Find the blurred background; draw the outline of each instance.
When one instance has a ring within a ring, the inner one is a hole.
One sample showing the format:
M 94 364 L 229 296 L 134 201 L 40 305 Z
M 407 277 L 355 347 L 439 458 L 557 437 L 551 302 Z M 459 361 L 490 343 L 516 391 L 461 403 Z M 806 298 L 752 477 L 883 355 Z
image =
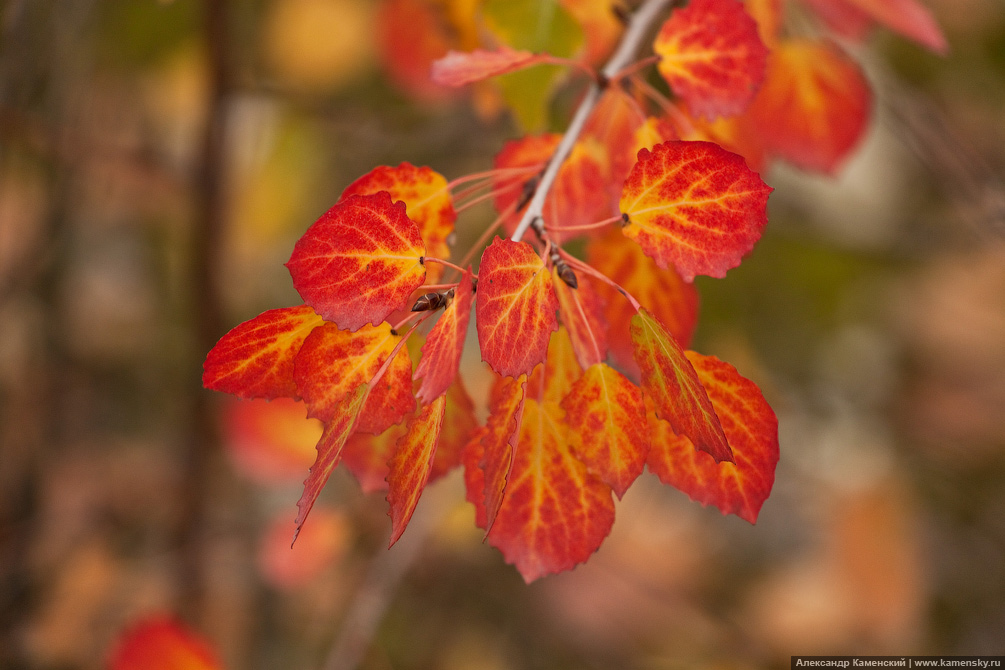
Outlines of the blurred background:
M 320 431 L 295 404 L 241 403 L 201 389 L 201 360 L 223 332 L 266 309 L 300 303 L 284 266 L 295 241 L 352 180 L 379 164 L 430 165 L 449 179 L 487 168 L 504 141 L 522 132 L 493 96 L 480 91 L 445 94 L 421 83 L 421 58 L 395 56 L 395 49 L 445 49 L 418 18 L 386 13 L 393 3 L 358 0 L 5 0 L 0 12 L 0 668 L 101 669 L 123 628 L 150 614 L 173 614 L 211 642 L 228 668 L 549 668 L 783 668 L 792 654 L 1001 654 L 1005 649 L 1005 7 L 1000 0 L 928 0 L 952 47 L 943 59 L 882 30 L 855 50 L 877 92 L 874 122 L 864 144 L 833 180 L 774 167 L 770 225 L 753 254 L 723 280 L 698 279 L 703 311 L 693 349 L 725 358 L 760 385 L 780 418 L 781 455 L 775 487 L 756 526 L 699 506 L 646 473 L 619 503 L 613 533 L 587 565 L 527 586 L 475 527 L 458 472 L 429 488 L 402 543 L 385 551 L 390 526 L 382 493 L 365 493 L 343 468 L 335 473 L 294 551 L 289 549 L 296 501 Z M 486 208 L 461 219 L 460 249 L 492 219 Z M 469 379 L 479 375 L 477 354 L 464 364 Z M 562 128 L 562 98 L 549 122 Z M 452 12 L 472 11 L 476 3 L 455 2 Z

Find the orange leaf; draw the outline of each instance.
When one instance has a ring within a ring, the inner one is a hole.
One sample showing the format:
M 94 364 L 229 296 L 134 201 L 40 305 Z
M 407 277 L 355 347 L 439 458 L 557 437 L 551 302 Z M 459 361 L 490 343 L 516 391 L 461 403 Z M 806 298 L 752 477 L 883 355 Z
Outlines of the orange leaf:
M 416 167 L 404 161 L 396 167 L 379 166 L 349 185 L 342 193 L 340 201 L 352 195 L 368 195 L 387 190 L 393 200 L 406 202 L 406 215 L 418 226 L 428 256 L 446 260 L 450 252 L 446 241 L 454 229 L 454 223 L 457 217 L 446 179 L 438 173 L 427 167 Z M 435 283 L 442 266 L 427 267 L 427 280 Z
M 438 9 L 424 0 L 382 0 L 376 24 L 384 65 L 392 82 L 409 94 L 423 101 L 442 103 L 444 97 L 453 94 L 452 90 L 433 83 L 430 77 L 430 69 L 433 62 L 447 53 L 452 44 L 447 27 L 440 19 Z
M 738 265 L 743 255 L 750 251 L 767 223 L 766 206 L 771 189 L 757 175 L 748 169 L 742 157 L 709 142 L 670 141 L 656 146 L 652 151 L 642 150 L 624 186 L 620 203 L 621 210 L 631 221 L 622 229 L 625 235 L 637 241 L 662 269 L 672 263 L 684 279 L 691 282 L 696 274 L 724 277 L 727 270 Z
M 482 457 L 480 467 L 484 474 L 484 486 L 482 500 L 484 504 L 486 520 L 485 530 L 490 530 L 502 503 L 513 460 L 525 404 L 526 386 L 526 377 L 522 375 L 517 379 L 506 377 L 493 395 L 490 405 L 490 415 L 481 437 Z
M 342 450 L 341 461 L 357 480 L 363 492 L 368 493 L 387 489 L 388 460 L 392 457 L 397 442 L 405 434 L 407 427 L 405 422 L 391 427 L 377 435 L 357 431 L 350 436 Z
M 624 25 L 613 10 L 610 0 L 560 0 L 561 6 L 582 26 L 585 40 L 585 47 L 583 57 L 587 62 L 595 64 L 603 62 L 613 49 L 624 29 Z
M 150 617 L 133 625 L 121 634 L 112 652 L 109 666 L 111 670 L 219 670 L 223 667 L 214 650 L 205 639 L 174 619 L 166 617 Z
M 389 472 L 387 477 L 388 489 L 387 501 L 390 505 L 389 515 L 392 521 L 392 530 L 389 546 L 393 545 L 404 531 L 412 515 L 431 472 L 446 405 L 446 395 L 439 395 L 433 402 L 422 407 L 409 423 L 405 435 L 398 441 L 394 455 L 388 463 Z
M 304 404 L 285 398 L 277 398 L 273 400 L 240 400 L 231 397 L 224 407 L 224 445 L 237 470 L 252 481 L 267 485 L 276 485 L 299 480 L 314 458 L 314 447 L 321 435 L 322 425 L 316 420 L 307 418 Z
M 592 282 L 580 281 L 577 289 L 572 288 L 559 278 L 557 269 L 553 269 L 553 285 L 558 302 L 561 321 L 567 329 L 573 350 L 581 368 L 585 369 L 604 360 L 607 355 L 607 341 L 602 312 L 602 300 L 593 288 Z
M 612 199 L 616 201 L 623 183 L 636 159 L 637 150 L 632 150 L 636 131 L 646 118 L 642 105 L 631 97 L 621 86 L 611 86 L 603 93 L 592 113 L 583 131 L 584 136 L 594 137 L 608 151 L 610 168 L 610 188 Z
M 771 53 L 766 79 L 748 112 L 768 151 L 802 168 L 827 173 L 834 173 L 864 135 L 868 125 L 871 105 L 871 90 L 859 67 L 834 45 L 803 40 L 790 40 L 782 43 Z
M 655 403 L 657 415 L 670 422 L 677 434 L 687 436 L 697 448 L 710 453 L 717 461 L 733 461 L 730 448 L 706 391 L 682 349 L 661 323 L 643 307 L 631 320 L 631 332 L 636 360 L 641 371 L 642 386 L 645 392 Z
M 486 496 L 486 479 L 482 464 L 484 460 L 485 449 L 482 441 L 488 433 L 488 429 L 484 426 L 478 426 L 463 448 L 461 455 L 464 468 L 464 478 L 466 494 L 466 500 L 475 507 L 475 521 L 477 526 L 483 529 L 487 527 Z
M 737 0 L 693 0 L 683 9 L 676 9 L 662 27 L 652 47 L 660 58 L 658 69 L 675 93 L 685 100 L 693 113 L 710 118 L 734 115 L 743 111 L 753 98 L 763 78 L 768 50 L 760 39 L 757 24 Z
M 506 560 L 514 565 L 528 583 L 542 576 L 570 569 L 589 558 L 598 548 L 610 531 L 614 520 L 614 505 L 610 487 L 589 473 L 583 463 L 573 455 L 562 418 L 563 411 L 557 403 L 527 400 L 517 447 L 504 502 L 488 534 L 488 542 L 502 551 Z
M 776 416 L 755 384 L 739 375 L 734 367 L 716 358 L 688 351 L 687 355 L 707 391 L 733 452 L 735 463 L 716 463 L 712 457 L 695 449 L 686 437 L 676 437 L 670 425 L 654 416 L 650 417 L 654 440 L 648 459 L 648 466 L 661 480 L 687 493 L 693 500 L 717 506 L 724 514 L 733 513 L 754 524 L 763 503 L 769 495 L 773 486 L 775 469 L 779 457 L 778 428 Z
M 307 304 L 299 306 L 269 310 L 239 325 L 224 335 L 208 354 L 204 363 L 203 384 L 206 388 L 232 394 L 245 399 L 287 397 L 299 399 L 298 390 L 294 380 L 294 360 L 304 341 L 312 330 L 324 322 Z
M 639 245 L 612 228 L 603 236 L 591 242 L 587 249 L 587 259 L 590 265 L 613 280 L 634 297 L 665 325 L 676 341 L 687 347 L 697 323 L 699 300 L 694 284 L 684 282 L 673 268 L 660 269 L 653 260 L 644 254 Z M 631 304 L 608 285 L 597 283 L 597 289 L 605 300 L 603 315 L 608 328 L 608 340 L 612 357 L 633 379 L 638 379 L 638 368 L 635 362 L 628 324 L 635 312 Z
M 758 31 L 761 41 L 771 50 L 777 45 L 784 17 L 781 0 L 745 0 L 744 7 L 749 15 L 754 19 L 758 27 Z
M 588 368 L 561 403 L 572 436 L 571 445 L 573 452 L 586 466 L 589 471 L 611 487 L 620 499 L 644 468 L 649 448 L 649 438 L 645 421 L 646 412 L 642 391 L 621 374 L 603 363 L 598 363 Z
M 495 50 L 477 49 L 471 52 L 460 52 L 452 50 L 432 64 L 431 77 L 435 83 L 445 86 L 458 87 L 549 61 L 551 57 L 547 54 L 537 54 L 522 50 L 515 50 L 505 45 Z
M 393 202 L 389 193 L 382 191 L 371 195 L 353 196 L 341 200 L 313 224 L 298 241 L 287 265 L 295 287 L 303 299 L 328 321 L 353 331 L 368 323 L 377 325 L 396 309 L 403 308 L 412 291 L 423 283 L 426 272 L 422 262 L 425 249 L 418 226 L 409 219 L 403 202 Z
M 840 29 L 841 25 L 834 26 L 832 16 L 847 17 L 849 13 L 857 12 L 868 21 L 874 21 L 900 34 L 937 53 L 944 55 L 948 52 L 948 45 L 945 37 L 929 10 L 916 0 L 815 0 L 809 3 L 826 19 L 832 19 L 829 24 Z
M 557 302 L 552 289 L 551 275 L 547 272 L 542 260 L 529 244 L 496 238 L 482 255 L 476 299 L 477 333 L 483 359 L 499 374 L 512 377 L 530 373 L 535 365 L 545 360 L 550 333 L 558 328 L 556 314 Z
M 304 491 L 297 504 L 298 512 L 295 522 L 294 542 L 318 496 L 338 463 L 345 443 L 354 430 L 360 413 L 368 395 L 368 385 L 364 383 L 355 388 L 337 407 L 334 415 L 326 424 L 322 435 L 317 445 L 317 457 L 304 484 Z
M 356 427 L 357 431 L 373 434 L 380 434 L 393 425 L 401 423 L 404 417 L 415 409 L 416 405 L 412 382 L 412 362 L 407 350 L 401 349 L 377 384 L 371 383 L 370 392 Z
M 422 403 L 426 404 L 447 391 L 457 375 L 467 333 L 471 309 L 473 288 L 471 270 L 466 270 L 463 275 L 452 300 L 430 332 L 422 349 L 422 356 L 415 372 L 415 379 L 423 379 L 416 394 Z
M 446 400 L 445 417 L 429 481 L 433 481 L 445 475 L 462 462 L 462 452 L 472 435 L 478 428 L 478 423 L 474 413 L 474 405 L 459 375 L 447 391 L 445 396 Z
M 567 330 L 563 325 L 551 337 L 545 364 L 536 366 L 527 384 L 527 397 L 540 401 L 561 402 L 584 371 L 576 357 L 572 341 Z

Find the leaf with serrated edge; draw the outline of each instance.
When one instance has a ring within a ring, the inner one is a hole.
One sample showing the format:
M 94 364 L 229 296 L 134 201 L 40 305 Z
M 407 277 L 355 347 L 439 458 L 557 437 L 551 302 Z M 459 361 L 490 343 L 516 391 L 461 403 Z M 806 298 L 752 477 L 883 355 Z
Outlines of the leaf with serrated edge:
M 326 424 L 317 448 L 317 457 L 304 484 L 304 491 L 297 505 L 299 510 L 295 523 L 294 541 L 316 500 L 340 459 L 343 448 L 348 438 L 355 429 L 355 425 L 368 395 L 368 385 L 364 383 L 353 389 L 343 402 L 339 404 L 334 415 Z
M 669 422 L 677 433 L 687 436 L 697 448 L 706 451 L 718 461 L 732 461 L 732 455 L 718 418 L 696 372 L 679 345 L 660 322 L 643 307 L 631 320 L 631 333 L 636 361 L 641 371 L 642 389 L 654 401 L 658 415 Z
M 300 398 L 294 378 L 294 360 L 304 341 L 313 329 L 324 322 L 307 304 L 298 306 L 269 310 L 239 325 L 224 335 L 208 354 L 204 363 L 203 384 L 206 388 L 232 394 L 245 399 L 288 397 L 296 399 Z
M 581 367 L 585 369 L 605 359 L 607 355 L 607 346 L 606 329 L 602 313 L 602 301 L 594 289 L 592 283 L 580 280 L 576 289 L 570 287 L 560 278 L 557 269 L 553 269 L 553 282 L 556 296 L 558 300 L 561 321 L 567 329 L 575 355 Z
M 755 384 L 739 375 L 733 366 L 716 358 L 687 351 L 687 355 L 708 393 L 733 452 L 735 463 L 716 463 L 711 456 L 695 449 L 687 438 L 675 435 L 670 425 L 653 415 L 649 416 L 653 440 L 647 466 L 663 481 L 687 493 L 693 500 L 718 507 L 724 514 L 733 513 L 753 524 L 772 489 L 779 452 L 777 418 Z
M 562 408 L 556 403 L 527 400 L 518 443 L 505 499 L 487 537 L 490 544 L 501 550 L 507 562 L 513 564 L 528 583 L 542 576 L 567 570 L 588 559 L 598 548 L 609 533 L 614 521 L 614 505 L 610 487 L 589 473 L 586 467 L 570 450 Z
M 491 528 L 503 499 L 512 465 L 525 403 L 526 385 L 526 377 L 522 375 L 517 379 L 506 377 L 494 395 L 490 405 L 490 413 L 481 442 L 483 451 L 480 466 L 484 473 L 484 493 L 483 498 L 486 516 L 486 531 Z
M 471 52 L 460 52 L 452 50 L 432 64 L 431 77 L 435 83 L 446 86 L 458 87 L 532 66 L 550 60 L 550 54 L 536 54 L 529 51 L 517 50 L 504 46 L 494 50 L 477 49 Z
M 341 200 L 313 224 L 298 241 L 287 265 L 295 287 L 305 301 L 327 320 L 353 332 L 368 323 L 379 324 L 394 310 L 403 308 L 409 296 L 425 279 L 425 269 L 422 261 L 426 251 L 417 225 L 409 219 L 403 201 L 393 202 L 389 193 L 383 191 L 370 195 L 354 195 Z
M 577 359 L 568 331 L 563 325 L 551 337 L 545 364 L 536 366 L 527 384 L 527 397 L 540 401 L 560 402 L 566 395 L 582 374 L 583 369 Z
M 630 219 L 622 233 L 640 244 L 645 252 L 662 268 L 672 264 L 687 282 L 699 274 L 723 278 L 727 270 L 738 265 L 742 257 L 753 248 L 767 222 L 766 207 L 771 188 L 746 166 L 743 158 L 709 142 L 670 141 L 639 152 L 638 159 L 623 187 L 620 209 Z
M 422 380 L 416 394 L 420 401 L 427 404 L 437 397 L 446 392 L 457 375 L 469 322 L 473 293 L 471 272 L 466 269 L 457 288 L 453 299 L 430 332 L 422 349 L 422 356 L 415 372 L 415 378 Z
M 649 448 L 649 436 L 646 429 L 645 408 L 642 391 L 619 372 L 600 362 L 588 368 L 560 404 L 566 412 L 566 422 L 570 430 L 572 450 L 591 472 L 611 487 L 620 499 L 644 468 Z
M 658 68 L 663 77 L 694 113 L 709 118 L 734 115 L 742 112 L 750 102 L 764 77 L 767 49 L 760 39 L 755 22 L 737 0 L 693 0 L 684 8 L 675 10 L 663 25 L 653 45 L 654 52 L 660 57 Z
M 394 455 L 388 463 L 389 472 L 387 477 L 389 512 L 392 522 L 392 532 L 389 547 L 397 541 L 407 526 L 429 477 L 444 416 L 446 398 L 441 394 L 431 403 L 422 407 L 409 423 L 406 433 L 397 443 Z
M 477 333 L 483 359 L 499 374 L 513 377 L 530 373 L 535 365 L 545 360 L 550 335 L 558 326 L 556 315 L 557 303 L 552 287 L 551 275 L 546 270 L 542 260 L 529 244 L 496 238 L 482 256 L 476 300 Z

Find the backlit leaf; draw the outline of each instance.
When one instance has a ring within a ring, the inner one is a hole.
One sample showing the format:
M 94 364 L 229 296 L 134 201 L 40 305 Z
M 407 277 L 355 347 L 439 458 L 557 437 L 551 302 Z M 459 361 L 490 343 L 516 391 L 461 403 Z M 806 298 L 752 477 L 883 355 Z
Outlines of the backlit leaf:
M 620 86 L 611 86 L 604 92 L 590 116 L 584 129 L 584 136 L 593 137 L 608 151 L 610 170 L 610 186 L 612 201 L 616 202 L 620 194 L 622 185 L 636 159 L 637 151 L 633 145 L 636 131 L 646 119 L 644 107 Z
M 767 49 L 760 39 L 756 23 L 737 0 L 692 0 L 684 9 L 675 9 L 656 37 L 653 48 L 660 57 L 658 69 L 675 93 L 685 100 L 693 113 L 710 118 L 741 113 L 752 99 L 764 76 Z
M 738 265 L 743 255 L 751 250 L 767 222 L 766 207 L 771 188 L 764 184 L 758 175 L 747 168 L 743 158 L 709 142 L 670 141 L 656 146 L 652 151 L 642 150 L 623 188 L 620 207 L 630 221 L 623 229 L 624 234 L 639 243 L 645 252 L 664 268 L 672 264 L 686 281 L 692 281 L 697 273 L 722 278 L 727 270 Z
M 391 546 L 397 541 L 407 526 L 430 475 L 445 411 L 446 397 L 441 394 L 431 403 L 422 407 L 409 423 L 405 435 L 398 441 L 394 455 L 388 463 L 389 472 L 387 477 L 388 489 L 387 501 L 390 505 L 389 515 L 392 521 Z
M 697 448 L 707 452 L 717 461 L 733 461 L 732 455 L 718 418 L 694 368 L 679 345 L 660 322 L 643 307 L 631 320 L 631 333 L 636 359 L 641 371 L 642 388 L 655 404 L 657 415 L 671 424 L 677 434 L 687 436 Z
M 582 375 L 583 369 L 577 359 L 573 345 L 567 329 L 562 326 L 551 336 L 545 364 L 536 366 L 527 384 L 527 397 L 542 401 L 560 402 L 568 393 L 578 378 Z
M 308 515 L 335 467 L 339 463 L 343 448 L 348 438 L 354 431 L 361 411 L 367 398 L 369 387 L 364 382 L 351 391 L 344 401 L 340 403 L 331 419 L 326 423 L 320 440 L 317 445 L 317 457 L 304 484 L 304 491 L 297 504 L 298 512 L 295 523 L 294 543 Z
M 535 365 L 545 360 L 550 335 L 558 326 L 556 315 L 557 302 L 552 289 L 551 275 L 547 271 L 542 260 L 529 244 L 496 238 L 482 256 L 476 300 L 477 333 L 483 359 L 499 374 L 512 377 L 530 373 Z
M 900 34 L 937 53 L 944 55 L 948 50 L 948 44 L 939 26 L 928 9 L 917 0 L 815 0 L 809 4 L 822 13 L 824 18 L 830 18 L 835 14 L 846 17 L 849 12 L 858 12 L 868 21 L 874 21 Z
M 432 80 L 441 85 L 457 87 L 528 67 L 546 61 L 551 57 L 547 54 L 536 54 L 529 51 L 517 50 L 504 46 L 492 51 L 480 49 L 470 52 L 449 51 L 445 56 L 432 63 Z
M 603 363 L 597 363 L 586 370 L 560 405 L 566 412 L 566 422 L 570 429 L 572 450 L 591 472 L 612 488 L 620 499 L 644 468 L 649 448 L 649 437 L 645 421 L 645 406 L 642 391 L 621 374 Z
M 299 306 L 269 310 L 239 325 L 224 335 L 208 354 L 204 363 L 203 384 L 206 388 L 232 394 L 244 399 L 288 397 L 296 399 L 299 395 L 294 379 L 294 360 L 304 341 L 312 330 L 324 322 L 307 304 Z
M 474 404 L 464 386 L 459 375 L 445 394 L 446 404 L 444 420 L 440 433 L 439 442 L 429 478 L 431 482 L 445 475 L 451 470 L 461 464 L 463 450 L 479 426 L 475 414 Z
M 415 379 L 423 379 L 416 394 L 422 403 L 427 404 L 447 390 L 456 378 L 468 328 L 473 294 L 471 271 L 465 271 L 457 288 L 454 297 L 430 332 L 422 349 L 422 356 L 415 372 Z
M 506 377 L 493 395 L 490 405 L 490 414 L 481 438 L 482 459 L 479 465 L 484 473 L 484 492 L 483 499 L 486 518 L 486 530 L 491 528 L 502 503 L 512 465 L 525 403 L 526 385 L 526 376 L 515 379 Z
M 462 450 L 462 461 L 464 468 L 464 478 L 466 494 L 466 500 L 475 507 L 475 522 L 477 526 L 484 529 L 487 525 L 487 516 L 485 502 L 486 481 L 483 466 L 485 448 L 482 441 L 489 431 L 485 426 L 478 426 Z
M 303 299 L 328 321 L 350 330 L 355 330 L 368 323 L 379 324 L 394 310 L 403 308 L 412 291 L 423 283 L 425 271 L 422 261 L 425 251 L 419 228 L 409 219 L 403 202 L 393 202 L 387 191 L 363 196 L 354 195 L 341 200 L 313 224 L 298 241 L 287 265 L 295 287 Z
M 388 462 L 394 453 L 395 447 L 399 439 L 406 433 L 407 422 L 392 426 L 380 434 L 375 435 L 357 431 L 350 436 L 343 448 L 341 462 L 354 475 L 364 494 L 387 489 Z
M 372 434 L 380 434 L 388 428 L 401 422 L 405 416 L 415 409 L 416 403 L 412 382 L 412 366 L 411 359 L 407 351 L 403 349 L 397 354 L 380 380 L 371 384 L 369 395 L 357 424 L 357 430 Z
M 111 654 L 109 664 L 110 670 L 221 670 L 223 666 L 215 651 L 205 639 L 174 619 L 166 617 L 152 617 L 136 623 L 121 634 Z
M 767 76 L 748 112 L 768 151 L 802 168 L 827 173 L 835 172 L 863 137 L 869 122 L 872 95 L 868 84 L 858 65 L 832 44 L 799 39 L 782 42 L 770 55 Z
M 651 415 L 650 419 L 653 441 L 647 465 L 663 481 L 685 492 L 693 499 L 707 505 L 716 505 L 724 514 L 733 513 L 754 524 L 760 509 L 772 489 L 779 454 L 777 418 L 755 384 L 739 375 L 734 367 L 716 358 L 688 351 L 687 355 L 707 391 L 731 447 L 735 462 L 716 463 L 711 456 L 695 449 L 687 438 L 676 436 L 669 424 Z
M 577 289 L 569 286 L 558 276 L 558 270 L 553 268 L 553 281 L 555 293 L 558 300 L 560 318 L 568 333 L 572 347 L 581 368 L 585 369 L 607 358 L 607 350 L 606 325 L 603 319 L 601 298 L 594 289 L 592 282 L 580 281 Z
M 610 531 L 614 520 L 614 506 L 610 487 L 589 473 L 584 465 L 571 451 L 566 427 L 563 422 L 563 411 L 557 403 L 527 400 L 514 460 L 504 502 L 488 534 L 488 542 L 502 551 L 506 560 L 514 565 L 528 583 L 542 576 L 570 569 L 589 558 L 598 548 Z

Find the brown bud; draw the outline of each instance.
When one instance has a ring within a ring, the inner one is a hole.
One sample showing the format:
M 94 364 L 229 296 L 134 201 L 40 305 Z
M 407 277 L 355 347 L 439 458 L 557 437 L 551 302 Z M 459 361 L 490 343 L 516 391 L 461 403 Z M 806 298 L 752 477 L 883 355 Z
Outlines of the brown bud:
M 578 280 L 576 275 L 572 268 L 568 264 L 563 261 L 561 261 L 555 265 L 557 271 L 560 279 L 570 287 L 574 289 L 578 289 Z
M 430 311 L 438 309 L 446 305 L 447 301 L 447 297 L 445 293 L 431 292 L 419 297 L 411 309 L 412 312 Z

